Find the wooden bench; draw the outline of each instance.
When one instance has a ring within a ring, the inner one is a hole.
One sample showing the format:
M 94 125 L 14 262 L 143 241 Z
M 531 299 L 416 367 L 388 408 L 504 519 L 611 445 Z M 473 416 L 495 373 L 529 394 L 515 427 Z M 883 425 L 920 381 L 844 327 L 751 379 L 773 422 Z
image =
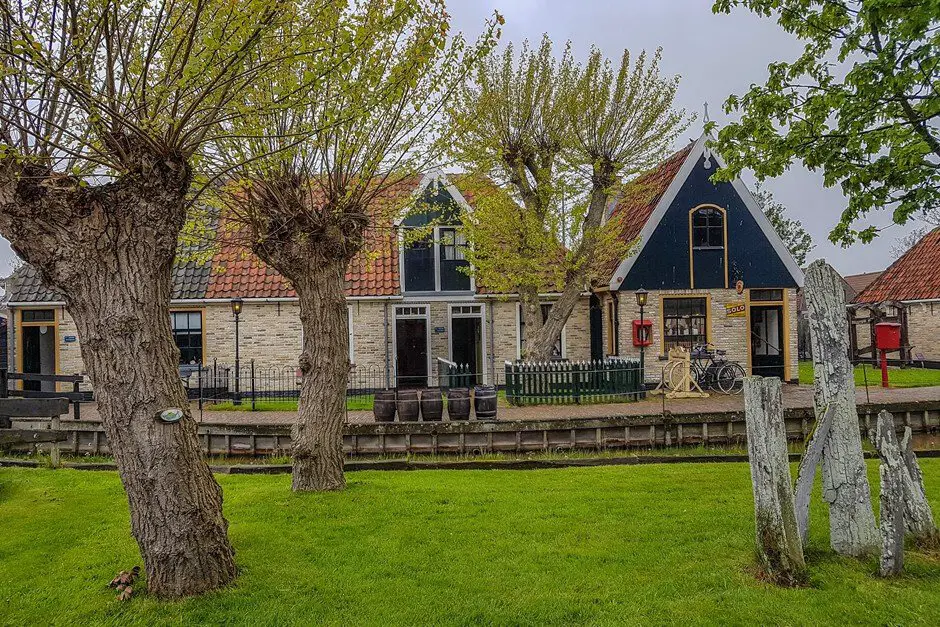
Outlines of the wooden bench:
M 28 444 L 52 442 L 50 455 L 53 466 L 59 465 L 59 449 L 57 443 L 66 440 L 68 436 L 66 432 L 59 430 L 61 416 L 68 413 L 69 398 L 0 398 L 0 448 Z M 28 429 L 13 429 L 11 418 L 48 418 L 50 422 L 47 429 L 34 430 Z
M 73 405 L 73 418 L 78 421 L 81 416 L 81 403 L 85 398 L 85 394 L 80 391 L 80 385 L 84 380 L 84 376 L 79 374 L 69 375 L 48 374 L 9 372 L 5 369 L 0 369 L 0 398 L 12 397 L 35 398 L 67 398 Z M 9 381 L 66 383 L 72 386 L 72 392 L 9 389 Z

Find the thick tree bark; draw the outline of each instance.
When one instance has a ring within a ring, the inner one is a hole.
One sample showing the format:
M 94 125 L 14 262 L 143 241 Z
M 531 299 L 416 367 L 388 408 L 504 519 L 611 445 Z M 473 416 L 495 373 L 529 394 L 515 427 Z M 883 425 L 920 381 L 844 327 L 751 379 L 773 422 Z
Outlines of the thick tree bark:
M 249 232 L 253 252 L 291 281 L 298 296 L 303 334 L 303 347 L 299 362 L 302 378 L 297 419 L 292 429 L 293 476 L 292 487 L 295 491 L 332 491 L 345 489 L 342 434 L 346 413 L 346 387 L 350 365 L 348 347 L 348 321 L 345 294 L 345 274 L 348 263 L 362 247 L 370 214 L 367 208 L 356 205 L 342 206 L 321 198 L 320 190 L 301 177 L 286 176 L 256 182 L 233 202 L 237 217 Z
M 832 548 L 840 554 L 860 556 L 875 552 L 879 544 L 878 535 L 871 502 L 871 495 L 862 450 L 855 398 L 854 373 L 848 358 L 848 328 L 842 278 L 824 260 L 816 260 L 807 270 L 804 290 L 808 307 L 814 365 L 815 410 L 818 417 L 830 406 L 833 412 L 833 422 L 823 449 L 822 465 L 823 497 L 830 506 L 830 540 Z
M 82 356 L 95 391 L 102 422 L 129 500 L 132 531 L 145 562 L 148 590 L 159 597 L 172 598 L 201 593 L 227 584 L 238 574 L 222 508 L 222 491 L 206 465 L 178 371 L 178 352 L 172 340 L 169 318 L 170 278 L 178 234 L 185 218 L 184 201 L 191 175 L 184 161 L 141 154 L 141 169 L 107 185 L 83 187 L 74 179 L 31 166 L 15 174 L 15 187 L 4 186 L 0 200 L 0 229 L 26 261 L 36 266 L 46 282 L 64 294 L 80 338 Z M 173 425 L 156 420 L 156 414 L 167 408 L 182 408 L 183 419 Z
M 297 420 L 292 429 L 292 444 L 293 464 L 292 487 L 294 491 L 322 491 L 341 490 L 345 488 L 342 436 L 346 406 L 346 387 L 349 369 L 347 306 L 345 300 L 344 281 L 346 260 L 332 260 L 316 267 L 295 282 L 295 288 L 298 294 L 304 339 L 300 362 L 302 374 L 301 392 Z
M 744 393 L 748 452 L 755 508 L 756 548 L 759 561 L 766 577 L 780 585 L 798 585 L 807 582 L 807 573 L 794 503 L 794 496 L 791 481 L 780 382 L 778 378 L 749 377 L 745 381 Z
M 893 416 L 883 409 L 878 415 L 875 445 L 881 459 L 880 472 L 880 524 L 881 542 L 880 575 L 885 576 L 897 575 L 902 571 L 905 529 L 905 476 L 907 472 L 897 441 Z

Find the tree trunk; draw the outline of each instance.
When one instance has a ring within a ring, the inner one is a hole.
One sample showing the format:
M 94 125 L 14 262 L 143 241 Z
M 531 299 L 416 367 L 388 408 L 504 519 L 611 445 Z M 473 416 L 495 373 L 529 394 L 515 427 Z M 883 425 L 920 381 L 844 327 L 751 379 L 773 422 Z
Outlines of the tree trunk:
M 814 365 L 815 413 L 822 416 L 827 407 L 833 407 L 833 422 L 824 446 L 822 462 L 823 498 L 830 506 L 830 540 L 832 548 L 840 554 L 860 556 L 874 552 L 878 546 L 878 535 L 871 503 L 871 495 L 862 450 L 855 398 L 854 373 L 848 358 L 848 326 L 842 279 L 824 260 L 817 260 L 807 269 L 805 295 L 808 308 Z
M 552 348 L 557 339 L 553 339 L 545 351 L 539 350 L 544 347 L 536 340 L 541 336 L 544 323 L 538 286 L 520 286 L 518 290 L 520 301 L 521 315 L 524 326 L 524 335 L 521 350 L 521 357 L 528 361 L 549 361 L 552 356 Z M 534 337 L 536 341 L 529 341 Z
M 304 340 L 300 361 L 302 380 L 297 420 L 292 430 L 293 465 L 292 488 L 296 491 L 325 491 L 345 489 L 344 458 L 342 447 L 343 428 L 346 414 L 346 388 L 350 364 L 348 348 L 348 322 L 344 280 L 346 263 L 344 259 L 321 263 L 294 283 L 299 299 L 301 320 Z
M 179 354 L 172 339 L 169 317 L 170 277 L 179 233 L 185 217 L 184 197 L 190 180 L 187 164 L 154 158 L 145 161 L 141 171 L 103 186 L 81 187 L 74 179 L 38 169 L 22 174 L 14 195 L 3 195 L 0 226 L 19 254 L 39 270 L 44 280 L 63 294 L 76 325 L 83 359 L 94 389 L 102 421 L 130 506 L 132 531 L 145 562 L 148 590 L 157 597 L 174 598 L 201 593 L 229 583 L 237 574 L 233 550 L 227 538 L 227 522 L 222 513 L 222 492 L 205 462 L 178 369 Z M 177 423 L 163 423 L 155 417 L 166 408 L 182 408 L 184 417 Z
M 603 163 L 596 164 L 588 209 L 581 228 L 581 238 L 568 261 L 569 266 L 565 278 L 564 288 L 560 297 L 553 303 L 546 320 L 542 323 L 540 310 L 538 325 L 530 330 L 528 318 L 526 318 L 526 358 L 539 361 L 550 359 L 553 348 L 584 291 L 588 289 L 590 276 L 599 238 L 598 231 L 602 226 L 604 216 L 610 197 L 610 190 L 615 182 L 612 165 Z M 532 299 L 531 288 L 527 290 L 520 289 L 520 299 Z M 535 289 L 535 298 L 536 302 L 538 289 Z M 528 301 L 524 300 L 524 312 Z M 530 292 L 524 296 L 523 291 Z
M 748 454 L 755 507 L 756 541 L 757 555 L 765 575 L 774 582 L 783 585 L 799 585 L 807 582 L 807 574 L 795 508 L 790 473 L 780 382 L 778 378 L 748 377 L 744 388 Z
M 882 550 L 880 561 L 880 575 L 885 576 L 897 575 L 902 571 L 905 529 L 905 496 L 904 475 L 907 473 L 897 441 L 893 416 L 883 409 L 878 415 L 875 445 L 881 459 L 880 472 L 880 526 Z

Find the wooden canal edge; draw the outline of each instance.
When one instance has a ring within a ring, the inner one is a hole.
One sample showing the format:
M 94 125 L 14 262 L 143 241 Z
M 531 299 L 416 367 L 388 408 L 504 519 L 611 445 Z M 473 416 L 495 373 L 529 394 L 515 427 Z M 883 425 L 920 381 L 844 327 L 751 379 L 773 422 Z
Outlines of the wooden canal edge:
M 387 455 L 521 453 L 578 450 L 621 450 L 682 446 L 745 444 L 744 411 L 728 411 L 696 414 L 621 416 L 514 421 L 488 421 L 348 424 L 344 429 L 344 450 L 350 458 Z M 290 425 L 253 425 L 202 423 L 198 428 L 203 450 L 209 455 L 238 456 L 265 456 L 290 454 Z M 859 406 L 859 425 L 863 438 L 874 427 L 878 411 L 885 409 L 893 414 L 898 427 L 909 426 L 917 434 L 940 432 L 940 400 Z M 110 451 L 100 422 L 63 420 L 58 428 L 69 435 L 60 446 L 61 450 L 75 454 L 108 455 Z M 811 432 L 814 421 L 813 409 L 795 408 L 784 412 L 789 441 L 803 441 Z M 48 428 L 48 424 L 35 419 L 14 419 L 15 426 L 22 428 Z

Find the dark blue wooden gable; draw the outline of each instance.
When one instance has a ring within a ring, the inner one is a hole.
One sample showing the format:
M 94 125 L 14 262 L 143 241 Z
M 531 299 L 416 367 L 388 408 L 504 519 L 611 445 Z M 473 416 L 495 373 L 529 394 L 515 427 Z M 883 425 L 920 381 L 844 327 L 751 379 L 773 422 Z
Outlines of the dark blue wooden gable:
M 413 207 L 410 208 L 402 223 L 405 227 L 418 227 L 430 224 L 445 225 L 455 225 L 460 223 L 459 216 L 460 207 L 444 185 L 438 185 L 432 182 L 424 190 L 419 196 Z
M 738 280 L 742 280 L 746 288 L 789 288 L 798 286 L 784 263 L 731 183 L 723 182 L 715 184 L 710 179 L 717 165 L 713 158 L 709 169 L 703 168 L 704 156 L 700 158 L 636 259 L 621 286 L 621 290 L 632 291 L 642 287 L 646 289 L 689 289 L 692 285 L 690 278 L 690 210 L 701 205 L 710 204 L 725 209 L 728 287 L 733 288 Z M 697 249 L 693 251 L 696 289 L 725 288 L 725 249 Z
M 440 291 L 466 291 L 471 289 L 470 276 L 462 269 L 469 267 L 469 262 L 462 259 L 447 259 L 442 246 L 436 250 L 440 257 L 435 264 L 434 233 L 429 233 L 420 240 L 410 240 L 405 244 L 403 252 L 404 262 L 404 290 L 410 292 L 424 292 L 435 291 L 439 280 Z M 431 183 L 425 189 L 402 221 L 403 227 L 450 226 L 460 226 L 460 207 L 456 200 L 444 186 Z M 437 234 L 443 238 L 446 234 L 453 238 L 453 229 L 440 228 Z M 440 278 L 435 277 L 436 267 L 440 272 Z

